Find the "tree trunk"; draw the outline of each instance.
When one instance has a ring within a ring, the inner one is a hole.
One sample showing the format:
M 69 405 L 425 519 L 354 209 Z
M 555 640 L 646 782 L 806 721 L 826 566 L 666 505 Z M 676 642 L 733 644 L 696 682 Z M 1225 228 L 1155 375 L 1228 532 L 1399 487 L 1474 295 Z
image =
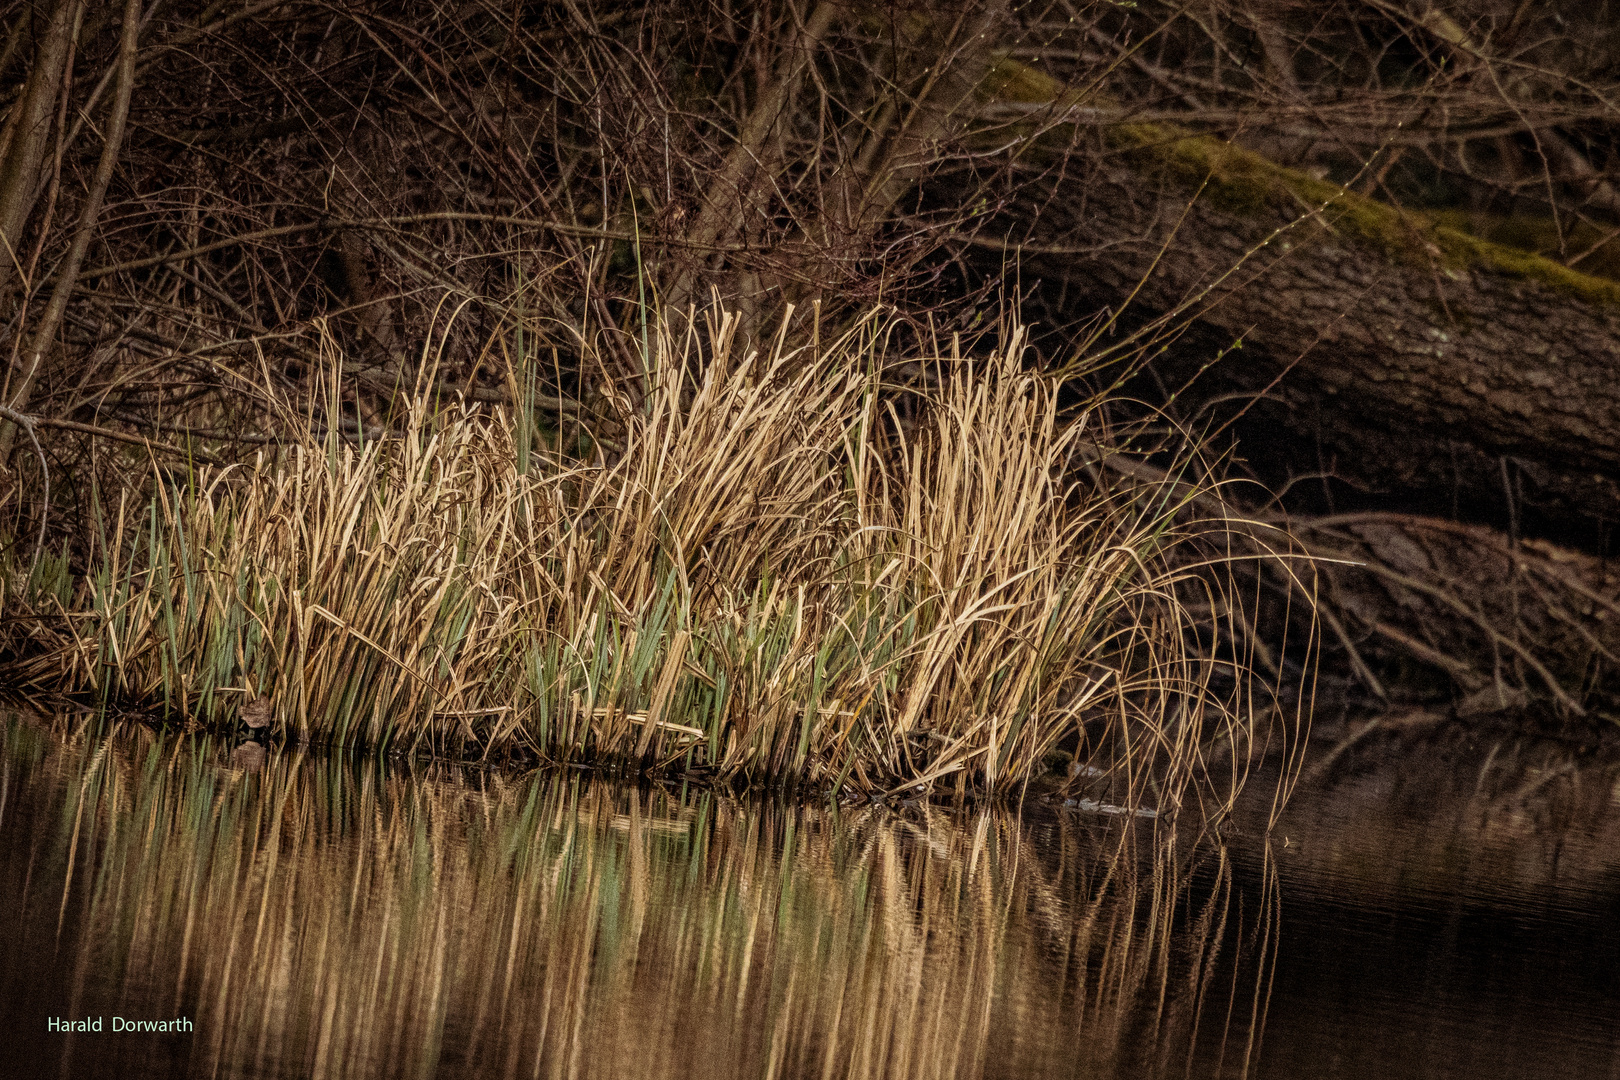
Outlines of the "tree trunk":
M 39 193 L 40 180 L 50 146 L 50 137 L 80 12 L 80 0 L 59 0 L 35 43 L 34 60 L 19 103 L 11 113 L 4 136 L 4 148 L 0 163 L 0 239 L 5 249 L 0 255 L 0 296 L 5 293 L 22 259 L 22 235 Z
M 140 0 L 126 0 L 117 63 L 117 89 L 111 114 L 106 123 L 102 153 L 88 189 L 74 236 L 60 267 L 50 301 L 34 332 L 29 348 L 23 354 L 25 365 L 20 377 L 7 387 L 10 397 L 8 409 L 21 414 L 28 410 L 34 382 L 48 353 L 55 347 L 55 337 L 78 280 L 78 275 L 97 224 L 104 197 L 119 157 L 133 90 L 140 10 Z M 11 419 L 0 425 L 0 466 L 9 461 L 15 430 Z
M 1131 147 L 1095 173 L 1047 185 L 1043 206 L 1030 197 L 1007 211 L 1007 231 L 1029 238 L 1018 250 L 1025 284 L 1038 279 L 1036 298 L 1053 319 L 1079 321 L 1134 294 L 1137 321 L 1186 306 L 1192 329 L 1153 368 L 1154 392 L 1202 431 L 1233 423 L 1244 459 L 1275 488 L 1293 483 L 1294 506 L 1303 511 L 1398 510 L 1491 524 L 1514 537 L 1525 531 L 1575 546 L 1604 549 L 1620 508 L 1620 286 L 1521 251 L 1493 245 L 1312 179 L 1210 139 L 1193 137 Z M 1200 376 L 1200 369 L 1236 342 L 1242 342 Z M 1209 180 L 1184 216 L 1199 181 Z

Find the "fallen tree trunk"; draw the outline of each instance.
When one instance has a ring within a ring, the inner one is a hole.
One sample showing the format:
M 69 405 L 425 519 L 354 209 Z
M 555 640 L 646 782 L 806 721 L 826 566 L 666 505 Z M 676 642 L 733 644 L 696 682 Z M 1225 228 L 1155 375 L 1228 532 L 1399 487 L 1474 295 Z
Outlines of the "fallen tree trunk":
M 1001 211 L 1002 246 L 977 244 L 987 266 L 1015 257 L 1036 316 L 1051 324 L 1089 327 L 1084 356 L 1110 345 L 1094 328 L 1108 318 L 1122 367 L 1134 357 L 1153 357 L 1131 388 L 1196 431 L 1234 437 L 1239 463 L 1280 495 L 1280 505 L 1238 507 L 1239 512 L 1284 529 L 1323 564 L 1319 634 L 1332 668 L 1374 700 L 1446 698 L 1456 716 L 1550 705 L 1563 716 L 1607 716 L 1620 696 L 1614 661 L 1620 656 L 1620 587 L 1606 559 L 1620 497 L 1620 285 L 1463 232 L 1294 171 L 1224 142 L 1163 126 L 1116 123 L 1071 131 L 1091 148 L 1045 147 L 1066 168 L 1025 189 Z M 1023 72 L 1025 98 L 1066 108 L 1063 89 Z
M 1511 536 L 1539 535 L 1591 550 L 1606 550 L 1620 503 L 1620 283 L 1581 274 L 1539 256 L 1485 241 L 1272 163 L 1231 145 L 1162 126 L 1118 124 L 1075 135 L 1100 140 L 1106 151 L 1063 157 L 1096 162 L 1090 172 L 1067 171 L 1024 193 L 1003 212 L 1001 260 L 1014 253 L 1047 321 L 1079 323 L 1129 302 L 1136 325 L 1179 311 L 1169 322 L 1187 324 L 1181 342 L 1154 363 L 1152 394 L 1200 431 L 1234 425 L 1243 459 L 1268 485 L 1290 491 L 1293 509 L 1309 512 L 1381 509 L 1488 523 Z M 1314 473 L 1329 478 L 1301 486 Z
M 1553 719 L 1620 720 L 1620 569 L 1610 560 L 1538 540 L 1515 540 L 1493 529 L 1416 515 L 1372 512 L 1305 518 L 1243 504 L 1241 486 L 1198 488 L 1183 483 L 1177 492 L 1201 513 L 1219 518 L 1257 557 L 1234 562 L 1254 574 L 1261 603 L 1244 616 L 1247 626 L 1290 625 L 1292 663 L 1324 662 L 1312 696 L 1340 707 L 1364 705 L 1381 712 L 1398 703 L 1423 702 L 1426 710 L 1466 720 L 1482 714 L 1507 712 Z M 1166 474 L 1147 462 L 1118 453 L 1097 458 L 1099 464 L 1151 484 L 1166 483 Z M 1315 605 L 1302 609 L 1289 600 L 1300 584 L 1314 595 Z M 1280 551 L 1307 557 L 1304 563 L 1271 557 Z
M 1409 692 L 1424 682 L 1397 668 L 1415 662 L 1451 683 L 1449 687 L 1428 680 L 1434 690 L 1451 691 L 1459 717 L 1524 707 L 1536 701 L 1552 704 L 1566 715 L 1607 714 L 1614 708 L 1620 645 L 1620 573 L 1607 561 L 1541 541 L 1516 542 L 1488 528 L 1407 515 L 1373 513 L 1294 522 L 1294 531 L 1306 549 L 1323 560 L 1324 609 L 1330 613 L 1328 648 L 1342 650 L 1381 693 L 1374 670 L 1397 671 Z

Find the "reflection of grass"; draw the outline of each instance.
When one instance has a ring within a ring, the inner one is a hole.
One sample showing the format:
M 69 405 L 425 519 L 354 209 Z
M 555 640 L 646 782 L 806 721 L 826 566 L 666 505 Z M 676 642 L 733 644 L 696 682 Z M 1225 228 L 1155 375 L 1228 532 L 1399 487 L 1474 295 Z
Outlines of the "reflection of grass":
M 1184 1073 L 1202 1012 L 1206 1051 L 1226 1036 L 1228 1061 L 1239 1060 L 1254 986 L 1230 983 L 1237 913 L 1224 860 L 1207 866 L 1197 887 L 1172 842 L 1138 862 L 1130 845 L 1055 823 L 1035 830 L 995 812 L 960 821 L 925 809 L 909 820 L 870 810 L 852 816 L 591 785 L 574 773 L 519 780 L 442 768 L 404 777 L 334 758 L 278 754 L 262 772 L 233 773 L 222 749 L 187 750 L 140 732 L 133 743 L 45 740 L 13 723 L 4 748 L 13 798 L 46 814 L 61 806 L 60 854 L 74 848 L 72 881 L 38 870 L 22 918 L 50 929 L 67 912 L 61 956 L 79 955 L 89 974 L 63 1008 L 173 1008 L 193 1016 L 206 1071 L 336 1075 L 585 1075 L 649 1077 L 1087 1075 Z M 31 740 L 33 763 L 24 771 L 14 756 Z
M 553 761 L 598 758 L 714 766 L 724 777 L 881 789 L 948 783 L 989 795 L 1020 791 L 1065 737 L 1115 771 L 1117 797 L 1177 804 L 1208 746 L 1252 741 L 1257 705 L 1245 677 L 1211 688 L 1244 653 L 1238 618 L 1193 614 L 1235 610 L 1239 601 L 1214 595 L 1216 574 L 1179 570 L 1222 536 L 1222 524 L 1189 525 L 1193 487 L 1074 471 L 1107 437 L 1094 416 L 1061 417 L 1055 384 L 1020 368 L 1018 339 L 991 360 L 929 357 L 918 422 L 900 420 L 885 394 L 883 337 L 870 323 L 823 347 L 746 353 L 723 326 L 704 344 L 655 324 L 651 390 L 615 389 L 611 438 L 568 452 L 540 437 L 533 420 L 415 402 L 400 438 L 351 446 L 331 431 L 240 468 L 202 471 L 143 506 L 118 505 L 80 595 L 83 614 L 58 650 L 59 682 L 126 699 L 160 700 L 177 715 L 216 723 L 235 714 L 224 688 L 248 684 L 272 697 L 280 729 L 340 747 L 423 747 L 458 755 L 526 750 Z

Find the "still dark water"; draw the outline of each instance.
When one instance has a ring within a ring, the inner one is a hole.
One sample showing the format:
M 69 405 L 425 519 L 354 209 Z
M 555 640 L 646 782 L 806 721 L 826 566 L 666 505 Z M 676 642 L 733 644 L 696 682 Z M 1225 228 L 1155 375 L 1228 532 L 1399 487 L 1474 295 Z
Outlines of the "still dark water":
M 1269 845 L 1252 829 L 1224 843 L 1087 816 L 773 806 L 672 789 L 634 789 L 561 772 L 520 778 L 467 769 L 392 767 L 293 751 L 255 760 L 207 742 L 8 718 L 0 728 L 0 1070 L 25 1077 L 897 1077 L 1620 1077 L 1620 830 L 1608 781 L 1571 782 L 1551 819 L 1548 783 L 1517 799 L 1391 789 L 1386 781 L 1339 784 L 1329 797 L 1296 800 Z M 189 1032 L 114 1032 L 120 1024 L 180 1020 Z M 50 1019 L 101 1021 L 101 1031 L 50 1032 Z

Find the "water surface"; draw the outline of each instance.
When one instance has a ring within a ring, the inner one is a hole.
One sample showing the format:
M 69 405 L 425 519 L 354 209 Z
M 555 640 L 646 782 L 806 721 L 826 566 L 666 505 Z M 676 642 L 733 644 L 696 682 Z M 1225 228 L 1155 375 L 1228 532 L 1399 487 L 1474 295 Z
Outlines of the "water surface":
M 87 726 L 7 726 L 0 812 L 0 894 L 21 917 L 6 924 L 0 987 L 4 1018 L 35 1076 L 930 1077 L 1139 1075 L 1243 1065 L 1255 1002 L 1246 931 L 1222 852 L 1123 844 L 1109 822 L 873 807 L 854 812 L 742 802 L 709 794 L 593 783 L 577 771 L 514 777 L 473 769 L 390 767 L 293 752 L 267 755 L 262 763 L 204 741 L 164 742 L 142 728 L 99 738 Z M 112 1034 L 113 1018 L 188 1018 L 191 1034 Z M 103 1017 L 102 1032 L 49 1033 L 48 1018 Z
M 595 783 L 576 770 L 520 776 L 448 766 L 392 765 L 297 752 L 260 754 L 133 729 L 102 735 L 87 724 L 10 719 L 0 747 L 0 897 L 14 914 L 0 930 L 0 1016 L 12 1037 L 0 1065 L 28 1076 L 680 1077 L 1618 1076 L 1614 847 L 1607 789 L 1558 828 L 1470 799 L 1433 800 L 1354 782 L 1291 806 L 1273 843 L 1249 834 L 1227 843 L 1084 814 L 778 806 L 688 790 Z M 189 1021 L 191 1033 L 112 1033 L 113 1018 Z M 103 1018 L 102 1032 L 48 1032 L 48 1018 Z

